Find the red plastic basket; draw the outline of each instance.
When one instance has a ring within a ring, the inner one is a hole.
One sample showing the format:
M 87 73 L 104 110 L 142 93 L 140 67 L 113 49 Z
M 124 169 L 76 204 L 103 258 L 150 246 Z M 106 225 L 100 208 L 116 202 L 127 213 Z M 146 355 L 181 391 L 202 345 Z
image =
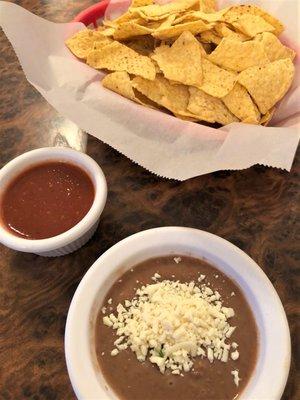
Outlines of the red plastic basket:
M 109 0 L 104 0 L 102 1 L 89 7 L 81 12 L 74 18 L 72 22 L 81 22 L 87 26 L 92 25 L 93 25 L 96 29 L 98 25 L 96 21 L 102 18 L 103 18 L 106 9 L 109 3 Z

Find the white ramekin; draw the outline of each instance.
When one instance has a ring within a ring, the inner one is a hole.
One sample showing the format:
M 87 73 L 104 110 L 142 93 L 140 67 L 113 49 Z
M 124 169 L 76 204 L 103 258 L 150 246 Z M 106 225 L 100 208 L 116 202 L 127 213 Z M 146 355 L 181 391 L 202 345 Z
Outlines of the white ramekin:
M 96 316 L 107 292 L 116 279 L 135 264 L 152 257 L 171 254 L 181 254 L 204 258 L 237 282 L 247 299 L 255 316 L 259 333 L 259 347 L 257 363 L 252 376 L 247 386 L 239 398 L 243 400 L 279 400 L 283 392 L 289 372 L 290 362 L 290 333 L 285 313 L 280 300 L 272 284 L 258 265 L 240 249 L 222 238 L 206 232 L 194 229 L 179 227 L 165 227 L 144 231 L 131 236 L 116 244 L 102 255 L 87 272 L 78 287 L 71 303 L 67 319 L 65 335 L 65 351 L 67 366 L 72 385 L 79 400 L 92 400 L 117 399 L 106 383 L 97 364 L 94 345 L 94 333 Z
M 69 230 L 59 235 L 47 239 L 31 240 L 24 239 L 16 236 L 11 233 L 0 224 L 0 242 L 8 247 L 18 251 L 34 253 L 43 256 L 61 256 L 73 252 L 85 244 L 91 237 L 94 233 L 99 223 L 99 219 L 106 202 L 107 190 L 106 179 L 99 165 L 90 157 L 85 154 L 69 148 L 63 147 L 47 147 L 30 151 L 19 156 L 12 160 L 0 170 L 0 196 L 7 186 L 20 172 L 29 167 L 43 162 L 52 161 L 58 161 L 69 162 L 83 169 L 91 177 L 95 190 L 95 197 L 91 208 L 81 221 Z

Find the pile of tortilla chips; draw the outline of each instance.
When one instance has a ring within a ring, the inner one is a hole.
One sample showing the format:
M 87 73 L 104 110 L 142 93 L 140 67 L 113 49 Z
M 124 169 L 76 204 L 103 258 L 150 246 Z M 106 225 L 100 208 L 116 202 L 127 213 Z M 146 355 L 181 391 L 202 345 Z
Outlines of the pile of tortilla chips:
M 107 20 L 96 30 L 87 29 L 79 32 L 67 40 L 66 44 L 75 55 L 92 67 L 105 70 L 109 72 L 102 81 L 103 86 L 139 104 L 172 113 L 179 118 L 196 122 L 226 124 L 239 121 L 250 124 L 267 124 L 271 119 L 277 102 L 282 99 L 291 85 L 294 74 L 293 60 L 296 52 L 282 44 L 278 38 L 284 28 L 281 22 L 257 6 L 251 5 L 238 5 L 216 11 L 215 0 L 179 0 L 162 5 L 156 4 L 151 0 L 133 0 L 127 12 L 114 20 Z

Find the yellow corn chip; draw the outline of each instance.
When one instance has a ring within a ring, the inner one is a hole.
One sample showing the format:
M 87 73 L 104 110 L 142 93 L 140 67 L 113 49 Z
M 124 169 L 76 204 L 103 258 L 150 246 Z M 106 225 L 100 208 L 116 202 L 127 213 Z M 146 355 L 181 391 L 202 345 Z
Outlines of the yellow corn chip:
M 242 41 L 249 40 L 249 37 L 240 32 L 236 32 L 228 27 L 225 22 L 218 22 L 214 27 L 215 32 L 222 38 L 225 37 L 230 37 L 234 39 L 240 40 Z
M 104 77 L 101 82 L 103 86 L 131 100 L 137 103 L 148 107 L 157 109 L 158 105 L 142 95 L 133 88 L 132 83 L 130 77 L 128 73 L 124 71 L 118 71 L 109 74 Z
M 112 43 L 114 41 L 110 38 L 105 37 L 106 40 L 98 40 L 94 42 L 92 50 L 99 50 L 103 48 L 107 45 Z
M 131 12 L 129 9 L 128 11 L 113 20 L 104 20 L 103 23 L 104 25 L 112 27 L 116 27 L 120 24 L 122 23 L 131 21 L 141 17 L 135 12 Z
M 275 28 L 261 17 L 257 15 L 246 14 L 242 14 L 244 15 L 239 16 L 237 20 L 232 22 L 231 23 L 235 29 L 241 32 L 250 37 L 254 37 L 258 34 L 264 32 L 271 32 L 275 31 Z
M 113 71 L 125 71 L 129 73 L 143 77 L 150 80 L 154 80 L 156 74 L 154 65 L 149 57 L 141 55 L 136 52 L 125 45 L 115 41 L 100 50 L 91 51 L 88 55 L 87 60 L 87 64 L 98 69 L 104 68 Z
M 132 39 L 128 41 L 124 42 L 124 44 L 140 54 L 149 56 L 153 51 L 155 46 L 154 47 L 155 42 L 154 44 L 155 39 L 151 36 L 149 35 L 145 35 L 147 36 L 142 36 Z
M 119 25 L 118 26 L 115 30 L 114 34 L 113 35 L 114 39 L 118 40 L 122 40 L 127 39 L 133 37 L 145 35 L 152 33 L 152 29 L 150 29 L 144 26 L 138 24 L 134 22 L 130 21 L 131 22 L 126 22 Z
M 212 45 L 209 43 L 207 43 L 201 42 L 201 37 L 195 36 L 195 37 L 198 41 L 202 49 L 202 51 L 201 51 L 204 57 L 205 55 L 206 57 L 206 55 L 211 53 L 212 51 Z
M 189 87 L 190 96 L 187 108 L 191 113 L 199 117 L 199 119 L 207 122 L 214 123 L 216 122 L 225 125 L 229 124 L 233 122 L 238 122 L 238 120 L 227 108 L 223 102 L 219 99 L 209 95 L 201 90 L 193 87 Z
M 188 103 L 189 97 L 189 92 L 187 86 L 183 85 L 171 85 L 168 80 L 158 74 L 153 82 L 139 77 L 135 77 L 132 81 L 132 86 L 144 95 L 156 103 L 177 114 L 181 114 L 181 111 L 185 111 Z
M 205 13 L 212 13 L 217 10 L 216 1 L 217 0 L 199 0 L 199 10 Z
M 295 57 L 296 53 L 291 49 L 283 45 L 277 37 L 273 34 L 268 32 L 263 32 L 265 33 L 260 34 L 255 37 L 255 41 L 256 41 L 260 42 L 263 46 L 264 50 L 268 57 L 270 61 L 273 61 L 281 59 L 290 58 L 292 61 Z
M 272 109 L 267 112 L 267 113 L 262 116 L 260 123 L 262 125 L 267 126 L 270 122 L 273 116 L 275 111 L 275 107 L 272 108 Z
M 257 6 L 253 5 L 238 5 L 236 6 L 229 7 L 228 11 L 224 15 L 223 20 L 226 22 L 231 23 L 235 21 L 242 15 L 247 14 L 254 15 L 262 17 L 265 21 L 274 27 L 275 29 L 273 33 L 278 36 L 285 29 L 282 23 L 274 17 L 262 9 Z
M 103 26 L 106 27 L 110 27 L 114 28 L 118 26 L 117 25 L 114 21 L 108 20 L 104 20 L 103 22 Z
M 291 85 L 294 74 L 294 65 L 290 59 L 284 59 L 282 60 L 278 60 L 261 67 L 255 66 L 241 72 L 238 77 L 238 82 L 246 88 L 258 107 L 261 113 L 264 114 L 268 112 L 286 93 Z
M 132 0 L 130 7 L 130 8 L 141 7 L 153 4 L 155 2 L 152 0 Z
M 206 22 L 216 22 L 220 21 L 227 10 L 228 9 L 224 9 L 217 12 L 210 13 L 206 13 L 201 11 L 190 11 L 175 17 L 174 25 L 182 22 L 195 21 L 202 20 Z
M 106 75 L 102 80 L 101 82 L 104 87 L 109 89 L 125 97 L 134 101 L 138 102 L 134 93 L 132 85 L 129 74 L 127 72 L 123 71 L 118 71 Z
M 208 94 L 215 97 L 221 98 L 227 95 L 232 89 L 237 79 L 237 75 L 236 74 L 223 69 L 215 65 L 208 60 L 202 57 L 202 62 L 203 82 L 199 89 L 201 89 Z
M 65 42 L 67 46 L 75 56 L 81 59 L 86 59 L 87 55 L 93 48 L 94 42 L 97 41 L 97 43 L 105 45 L 110 43 L 110 39 L 102 35 L 102 32 L 86 29 L 78 32 L 70 38 Z
M 230 38 L 223 38 L 221 42 L 217 47 L 208 57 L 211 61 L 225 68 L 230 69 L 234 71 L 242 71 L 250 67 L 255 66 L 261 66 L 267 64 L 269 60 L 265 52 L 262 44 L 257 41 L 249 40 L 251 41 L 242 42 L 239 40 L 234 39 Z
M 187 31 L 182 33 L 180 37 L 175 41 L 171 47 L 166 46 L 162 46 L 155 49 L 155 53 L 151 58 L 155 60 L 166 78 L 178 82 L 188 85 L 200 86 L 202 82 L 201 47 L 196 38 L 189 32 Z
M 143 18 L 147 20 L 158 20 L 163 19 L 170 15 L 175 13 L 182 12 L 194 6 L 199 0 L 178 0 L 178 1 L 165 4 L 162 5 L 156 4 L 135 8 L 131 7 L 131 11 L 139 14 Z
M 222 99 L 225 104 L 230 111 L 238 118 L 243 121 L 247 119 L 247 123 L 252 124 L 258 124 L 260 121 L 260 113 L 257 108 L 257 107 L 253 102 L 250 96 L 245 88 L 238 83 L 236 83 L 232 90 L 224 97 Z
M 185 114 L 185 112 L 181 113 L 183 114 L 179 114 L 173 113 L 175 117 L 191 122 L 195 122 L 199 121 L 199 118 L 195 117 L 191 117 L 191 116 Z
M 200 40 L 205 43 L 210 43 L 217 44 L 217 45 L 221 42 L 222 38 L 218 36 L 212 31 L 205 31 L 200 34 Z
M 153 59 L 152 59 L 152 55 L 155 53 L 153 53 L 149 55 L 152 60 L 153 63 L 154 64 L 156 73 L 158 74 L 162 73 L 162 72 L 157 62 Z M 171 81 L 170 82 L 171 84 Z
M 109 37 L 112 37 L 114 35 L 115 29 L 116 28 L 111 27 L 107 27 L 105 30 L 101 31 L 102 35 Z
M 168 28 L 159 28 L 152 33 L 152 36 L 159 39 L 167 39 L 180 36 L 184 31 L 188 31 L 195 35 L 196 34 L 207 30 L 211 28 L 211 25 L 206 23 L 201 20 L 190 22 L 189 22 L 172 26 Z
M 170 15 L 157 27 L 154 29 L 165 29 L 171 27 L 176 18 L 176 14 L 172 14 Z

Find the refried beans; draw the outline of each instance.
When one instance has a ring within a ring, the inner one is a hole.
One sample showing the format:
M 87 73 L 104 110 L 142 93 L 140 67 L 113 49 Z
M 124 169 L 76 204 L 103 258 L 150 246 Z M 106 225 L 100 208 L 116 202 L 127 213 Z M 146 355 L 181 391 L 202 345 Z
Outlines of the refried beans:
M 176 256 L 172 255 L 147 260 L 129 270 L 116 281 L 108 292 L 103 304 L 104 310 L 100 310 L 96 324 L 96 352 L 99 365 L 108 384 L 121 400 L 230 400 L 237 399 L 247 384 L 255 366 L 258 348 L 258 335 L 254 317 L 244 296 L 237 284 L 217 269 L 203 260 L 185 256 Z M 233 361 L 230 356 L 226 363 L 216 359 L 212 362 L 199 356 L 193 358 L 193 368 L 189 371 L 174 376 L 168 369 L 163 375 L 158 368 L 147 359 L 143 362 L 138 361 L 134 352 L 129 348 L 121 351 L 114 357 L 110 354 L 115 347 L 114 343 L 118 338 L 116 331 L 103 323 L 104 311 L 108 314 L 115 313 L 118 304 L 134 298 L 137 289 L 143 285 L 154 284 L 153 278 L 154 274 L 160 274 L 160 278 L 157 282 L 164 280 L 187 282 L 195 281 L 196 285 L 200 275 L 205 275 L 203 282 L 214 291 L 216 290 L 220 293 L 224 306 L 234 308 L 235 314 L 230 320 L 230 324 L 236 328 L 231 337 L 231 341 L 238 343 L 239 358 Z M 237 371 L 240 379 L 238 386 L 234 383 L 233 371 Z

